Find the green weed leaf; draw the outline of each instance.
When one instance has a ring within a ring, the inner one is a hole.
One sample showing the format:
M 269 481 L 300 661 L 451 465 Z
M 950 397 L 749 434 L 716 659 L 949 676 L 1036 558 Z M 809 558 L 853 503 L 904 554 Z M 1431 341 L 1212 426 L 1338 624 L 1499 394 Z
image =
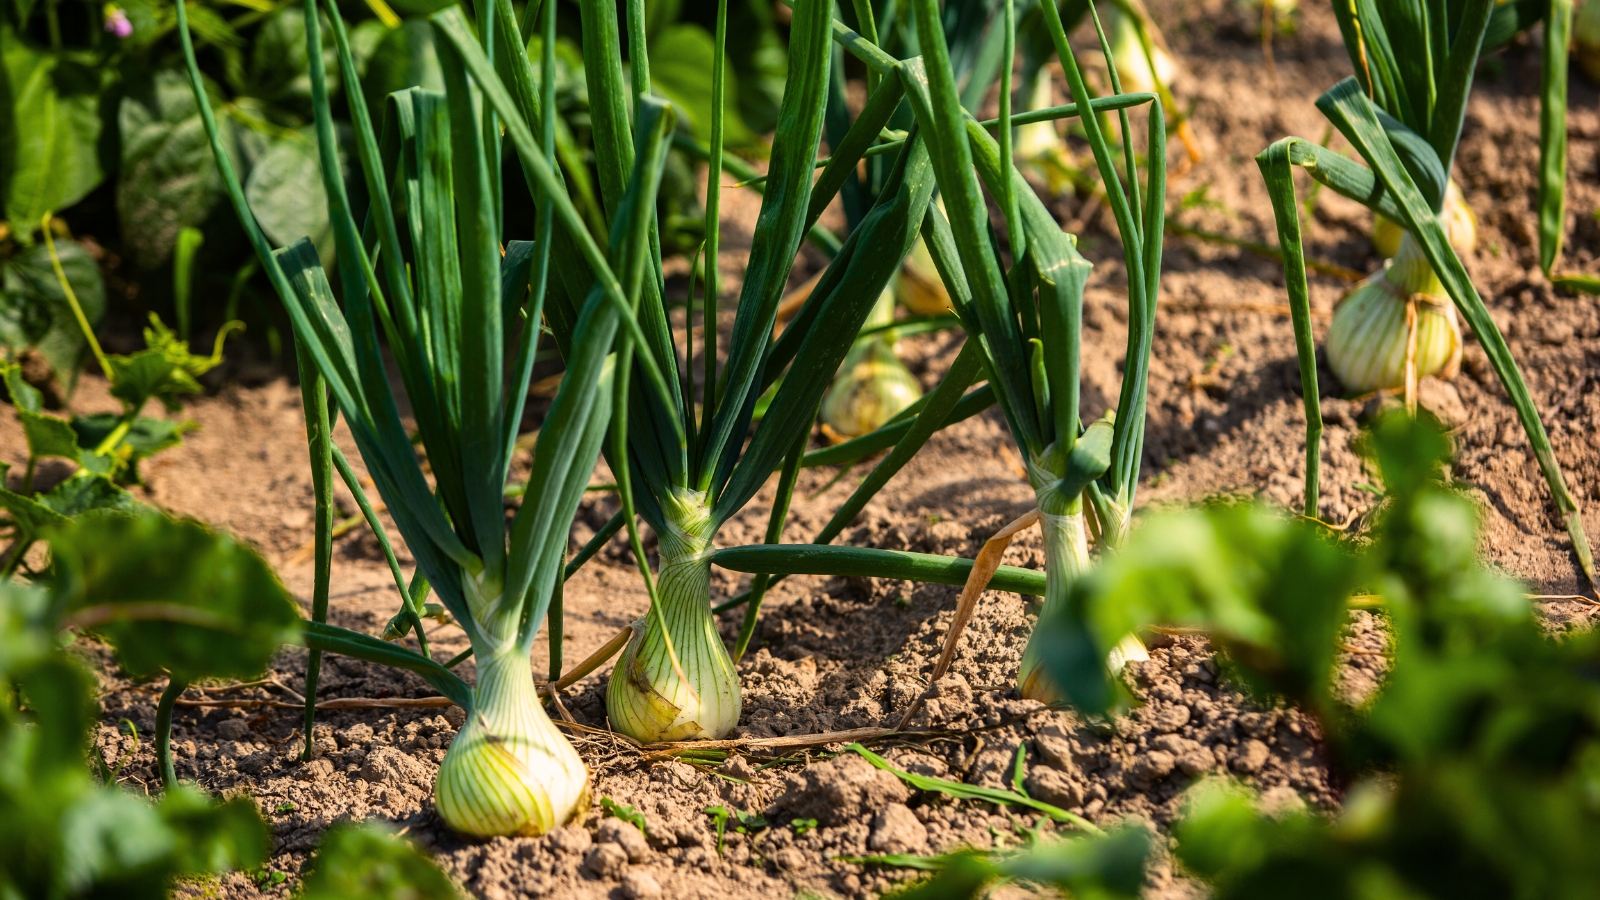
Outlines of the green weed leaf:
M 35 347 L 50 365 L 61 389 L 70 385 L 87 350 L 87 341 L 56 276 L 46 247 L 41 241 L 0 263 L 0 344 L 16 349 Z M 97 262 L 81 244 L 66 240 L 56 240 L 57 256 L 91 327 L 100 321 L 106 308 L 105 289 Z
M 378 825 L 340 825 L 328 831 L 317 853 L 312 859 L 300 898 L 304 900 L 342 900 L 359 897 L 369 900 L 454 900 L 458 895 L 449 878 L 425 856 L 408 843 Z
M 294 604 L 265 561 L 251 549 L 194 521 L 170 519 L 153 511 L 131 516 L 101 516 L 77 521 L 51 534 L 63 612 L 96 631 L 115 645 L 126 671 L 138 678 L 165 668 L 177 679 L 190 681 L 203 677 L 250 677 L 262 671 L 277 648 L 292 636 L 300 620 Z
M 75 462 L 80 458 L 76 434 L 66 420 L 20 408 L 16 411 L 29 447 L 30 456 L 37 458 L 64 458 Z
M 28 46 L 12 28 L 0 29 L 0 55 L 9 106 L 6 134 L 0 137 L 0 195 L 4 216 L 22 231 L 34 230 L 46 212 L 72 205 L 89 193 L 104 177 L 97 150 L 102 123 L 98 108 L 102 78 L 91 61 L 80 54 L 39 50 Z
M 123 145 L 117 187 L 117 203 L 126 257 L 143 269 L 154 269 L 169 260 L 182 227 L 200 227 L 223 197 L 222 186 L 188 81 L 180 71 L 160 70 L 147 78 L 128 81 L 117 116 Z M 238 157 L 231 120 L 225 119 L 219 123 L 229 151 Z

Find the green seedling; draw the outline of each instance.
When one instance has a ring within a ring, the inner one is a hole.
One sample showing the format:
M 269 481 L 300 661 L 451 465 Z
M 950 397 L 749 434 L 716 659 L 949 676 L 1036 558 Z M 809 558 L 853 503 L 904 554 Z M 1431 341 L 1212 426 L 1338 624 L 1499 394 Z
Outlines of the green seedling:
M 734 831 L 739 834 L 747 834 L 753 831 L 766 828 L 768 823 L 763 817 L 725 806 L 719 805 L 706 807 L 704 811 L 712 820 L 717 836 L 717 849 L 719 856 L 723 855 L 725 834 L 728 824 L 732 821 Z
M 640 832 L 648 837 L 649 834 L 645 815 L 632 805 L 620 804 L 609 797 L 605 797 L 600 800 L 600 805 L 605 814 L 629 823 L 638 828 Z

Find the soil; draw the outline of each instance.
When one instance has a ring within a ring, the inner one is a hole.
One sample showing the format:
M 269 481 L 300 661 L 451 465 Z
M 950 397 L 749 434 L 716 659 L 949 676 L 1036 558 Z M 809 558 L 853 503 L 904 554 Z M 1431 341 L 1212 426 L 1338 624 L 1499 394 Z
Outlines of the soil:
M 472 894 L 486 898 L 874 896 L 907 876 L 907 870 L 848 862 L 847 857 L 1019 844 L 1029 829 L 1069 830 L 1038 815 L 915 791 L 836 745 L 773 759 L 737 756 L 717 768 L 645 755 L 600 732 L 573 737 L 593 774 L 593 794 L 643 813 L 644 833 L 595 807 L 584 820 L 539 839 L 461 840 L 431 811 L 431 781 L 462 716 L 456 708 L 343 709 L 318 716 L 315 760 L 302 764 L 299 711 L 257 704 L 247 709 L 182 705 L 173 731 L 180 778 L 256 798 L 277 839 L 269 868 L 290 876 L 275 887 L 241 874 L 179 892 L 233 897 L 286 896 L 323 830 L 340 819 L 388 820 L 429 851 Z M 1017 595 L 989 592 L 916 725 L 930 735 L 877 745 L 892 763 L 917 773 L 1002 787 L 1023 744 L 1029 793 L 1102 824 L 1129 819 L 1163 830 L 1194 779 L 1226 773 L 1258 789 L 1267 807 L 1337 808 L 1313 722 L 1294 710 L 1256 704 L 1225 683 L 1203 637 L 1165 636 L 1125 676 L 1142 705 L 1115 721 L 1098 721 L 1020 700 L 1011 684 L 1036 607 Z M 1140 508 L 1225 495 L 1255 495 L 1293 509 L 1302 490 L 1303 415 L 1280 264 L 1232 247 L 1175 237 L 1168 241 L 1153 364 Z M 1537 272 L 1534 210 L 1539 49 L 1524 43 L 1483 64 L 1455 174 L 1480 220 L 1479 248 L 1467 265 L 1519 360 L 1591 533 L 1600 534 L 1600 449 L 1591 436 L 1600 417 L 1600 299 L 1558 293 Z M 958 589 L 875 579 L 789 578 L 769 595 L 751 651 L 739 666 L 746 701 L 739 734 L 770 737 L 893 723 L 924 687 L 951 617 Z M 1319 140 L 1326 125 L 1310 102 L 1349 69 L 1326 5 L 1302 4 L 1296 33 L 1274 41 L 1275 77 L 1264 69 L 1254 14 L 1233 0 L 1151 4 L 1186 72 L 1178 93 L 1190 110 L 1202 161 L 1189 167 L 1173 142 L 1172 213 L 1183 225 L 1269 242 L 1273 219 L 1253 155 L 1285 133 Z M 230 531 L 260 548 L 307 604 L 312 571 L 298 550 L 311 539 L 311 492 L 298 390 L 282 379 L 255 386 L 228 385 L 186 407 L 200 428 L 146 465 L 142 500 Z M 1581 575 L 1516 418 L 1481 350 L 1469 337 L 1460 377 L 1424 383 L 1423 401 L 1455 429 L 1457 477 L 1482 508 L 1484 558 L 1546 596 L 1577 593 Z M 843 542 L 971 557 L 987 536 L 1031 507 L 1001 416 L 994 410 L 943 432 L 867 507 Z M 1082 249 L 1097 264 L 1086 304 L 1086 417 L 1114 399 L 1126 336 L 1122 270 L 1109 216 L 1071 195 L 1053 201 L 1062 220 L 1082 223 Z M 583 658 L 647 608 L 626 549 L 616 542 L 567 584 L 566 661 Z M 1351 439 L 1387 397 L 1343 397 L 1325 366 L 1322 519 L 1359 528 L 1375 497 Z M 1573 78 L 1566 270 L 1600 271 L 1600 106 L 1594 86 Z M 391 580 L 371 535 L 358 529 L 336 543 L 331 620 L 376 634 L 396 608 Z M 105 687 L 96 746 L 110 760 L 130 746 L 122 718 L 149 735 L 161 682 L 130 684 L 104 649 L 84 642 Z M 1323 192 L 1306 227 L 1309 255 L 1360 272 L 1374 269 L 1365 210 Z M 432 694 L 417 677 L 334 657 L 324 668 L 318 698 L 416 698 Z M 1356 704 L 1381 686 L 1386 639 L 1378 620 L 1359 612 L 1351 620 L 1340 686 Z M 862 474 L 804 470 L 786 539 L 808 539 Z M 195 688 L 185 698 L 297 702 L 306 651 L 286 649 L 263 683 Z M 748 192 L 732 192 L 724 270 L 735 292 L 756 207 Z M 949 333 L 904 340 L 906 361 L 930 387 L 960 346 Z M 576 721 L 603 729 L 606 666 L 573 689 L 566 703 Z M 771 485 L 718 538 L 723 546 L 760 540 Z M 1148 872 L 1149 897 L 1201 896 L 1204 890 L 1160 861 Z M 587 497 L 571 537 L 576 549 L 612 512 L 609 494 Z M 1314 274 L 1311 285 L 1319 332 L 1349 282 Z M 1539 603 L 1557 627 L 1586 626 L 1594 606 L 1558 598 Z M 116 408 L 100 381 L 87 377 L 70 405 L 82 413 Z M 148 738 L 123 770 L 131 784 L 157 784 Z M 1040 567 L 1039 536 L 1028 531 L 1011 546 L 1007 563 Z M 435 654 L 465 648 L 459 629 L 429 623 Z M 735 816 L 719 840 L 708 806 L 762 816 L 741 829 Z M 22 461 L 20 429 L 0 429 L 0 456 Z M 745 576 L 716 572 L 713 595 L 730 597 Z M 809 249 L 794 274 L 798 284 L 820 263 Z M 339 443 L 359 469 L 359 454 L 341 427 Z M 532 665 L 545 672 L 548 650 L 541 638 Z M 731 642 L 739 612 L 719 622 Z M 341 515 L 357 511 L 341 492 Z

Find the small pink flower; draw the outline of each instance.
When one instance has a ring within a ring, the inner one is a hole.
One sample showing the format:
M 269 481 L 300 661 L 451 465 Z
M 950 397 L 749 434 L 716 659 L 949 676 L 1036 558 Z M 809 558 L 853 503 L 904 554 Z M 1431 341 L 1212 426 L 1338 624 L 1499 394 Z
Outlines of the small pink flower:
M 133 27 L 124 10 L 113 4 L 106 4 L 104 15 L 104 30 L 120 39 L 125 39 L 132 35 Z

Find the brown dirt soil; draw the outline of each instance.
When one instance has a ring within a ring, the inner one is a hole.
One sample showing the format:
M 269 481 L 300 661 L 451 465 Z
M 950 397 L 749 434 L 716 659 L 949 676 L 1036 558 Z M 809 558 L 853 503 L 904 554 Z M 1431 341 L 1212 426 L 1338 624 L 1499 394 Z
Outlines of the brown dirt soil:
M 318 758 L 300 764 L 300 713 L 283 707 L 180 707 L 174 733 L 179 775 L 218 791 L 255 796 L 277 839 L 270 867 L 291 877 L 266 890 L 242 874 L 182 893 L 285 897 L 324 828 L 341 819 L 386 819 L 430 851 L 472 894 L 488 898 L 869 896 L 898 882 L 900 870 L 847 863 L 838 857 L 1018 844 L 1028 828 L 1058 828 L 1042 817 L 913 791 L 850 754 L 797 753 L 775 764 L 739 757 L 716 770 L 647 757 L 602 733 L 574 739 L 593 772 L 593 792 L 644 813 L 648 837 L 594 809 L 584 820 L 540 839 L 463 840 L 443 828 L 429 799 L 437 765 L 462 719 L 459 709 L 371 709 L 322 713 L 314 734 Z M 955 663 L 916 724 L 938 733 L 878 747 L 903 769 L 994 786 L 1007 785 L 1018 746 L 1026 743 L 1028 791 L 1100 823 L 1130 817 L 1161 830 L 1179 810 L 1185 786 L 1208 773 L 1230 773 L 1262 791 L 1264 804 L 1334 808 L 1340 800 L 1319 757 L 1315 724 L 1294 710 L 1258 706 L 1224 683 L 1203 637 L 1163 637 L 1125 676 L 1143 705 L 1116 721 L 1093 721 L 1017 699 L 1011 681 L 1036 608 L 1030 600 L 991 591 L 963 639 Z M 1299 503 L 1304 441 L 1299 384 L 1278 263 L 1228 247 L 1173 237 L 1168 243 L 1155 346 L 1142 506 L 1224 495 L 1258 495 L 1287 508 Z M 1524 45 L 1499 54 L 1472 100 L 1456 175 L 1481 220 L 1479 251 L 1467 264 L 1519 359 L 1591 532 L 1600 535 L 1600 451 L 1591 437 L 1600 418 L 1600 300 L 1557 294 L 1537 273 L 1534 228 L 1538 48 Z M 746 695 L 740 734 L 770 737 L 891 723 L 923 689 L 953 612 L 956 588 L 865 579 L 790 578 L 769 596 L 751 652 L 739 667 Z M 1321 3 L 1302 4 L 1298 33 L 1275 41 L 1276 80 L 1266 77 L 1252 14 L 1233 0 L 1153 4 L 1187 72 L 1179 92 L 1190 103 L 1204 161 L 1172 177 L 1173 215 L 1186 225 L 1267 241 L 1273 221 L 1253 154 L 1287 132 L 1318 140 L 1326 126 L 1309 102 L 1348 70 L 1331 15 Z M 298 391 L 281 380 L 256 388 L 229 386 L 188 406 L 200 429 L 147 465 L 146 501 L 230 531 L 260 548 L 302 602 L 311 594 L 311 566 L 292 559 L 311 536 L 311 493 Z M 1461 376 L 1425 385 L 1424 401 L 1456 429 L 1456 473 L 1483 508 L 1483 557 L 1544 594 L 1573 594 L 1581 578 L 1522 433 L 1480 348 L 1469 339 Z M 844 535 L 850 544 L 972 556 L 987 536 L 1031 507 L 999 414 L 993 411 L 939 434 Z M 1109 216 L 1070 196 L 1054 201 L 1063 221 L 1084 219 L 1083 248 L 1097 266 L 1086 306 L 1087 414 L 1114 398 L 1125 338 L 1124 283 Z M 627 551 L 616 543 L 567 585 L 567 664 L 589 654 L 647 606 Z M 1567 269 L 1600 271 L 1600 106 L 1593 86 L 1573 79 Z M 1358 525 L 1373 500 L 1351 438 L 1379 401 L 1340 397 L 1326 368 L 1322 517 Z M 395 609 L 393 587 L 372 535 L 356 531 L 336 544 L 331 620 L 376 634 Z M 129 744 L 117 723 L 127 717 L 148 736 L 161 683 L 129 684 L 104 650 L 86 645 L 105 686 L 97 747 L 110 760 Z M 1306 230 L 1309 254 L 1359 271 L 1373 270 L 1364 210 L 1323 192 Z M 336 657 L 325 667 L 318 698 L 422 697 L 432 692 L 416 677 Z M 1386 641 L 1378 620 L 1359 612 L 1347 633 L 1341 688 L 1356 703 L 1380 687 Z M 787 540 L 814 534 L 861 473 L 829 487 L 832 469 L 803 472 Z M 186 698 L 295 701 L 306 651 L 288 649 L 273 664 L 270 684 L 193 689 Z M 959 343 L 947 334 L 902 342 L 909 365 L 931 386 Z M 725 273 L 737 279 L 756 206 L 748 192 L 733 192 Z M 574 689 L 567 703 L 577 721 L 603 727 L 606 667 Z M 772 486 L 719 536 L 723 546 L 760 540 Z M 1160 861 L 1148 873 L 1149 896 L 1198 897 L 1203 891 Z M 705 807 L 720 805 L 765 816 L 766 826 L 727 831 L 720 847 Z M 580 513 L 571 544 L 579 547 L 611 513 L 609 495 L 591 494 Z M 1348 282 L 1312 276 L 1320 329 Z M 1553 600 L 1542 607 L 1558 625 L 1585 625 L 1593 607 Z M 157 783 L 148 739 L 123 771 L 137 785 Z M 1042 565 L 1037 533 L 1024 533 L 1006 557 L 1012 565 Z M 92 377 L 72 401 L 78 412 L 115 407 Z M 429 624 L 436 653 L 465 648 L 458 629 Z M 2 458 L 21 460 L 21 434 L 0 429 Z M 718 571 L 713 594 L 731 596 L 745 577 Z M 541 638 L 532 664 L 545 672 L 548 652 Z M 738 627 L 737 612 L 720 621 L 730 641 Z M 796 283 L 819 263 L 808 250 Z M 340 444 L 360 467 L 354 445 L 341 429 Z

